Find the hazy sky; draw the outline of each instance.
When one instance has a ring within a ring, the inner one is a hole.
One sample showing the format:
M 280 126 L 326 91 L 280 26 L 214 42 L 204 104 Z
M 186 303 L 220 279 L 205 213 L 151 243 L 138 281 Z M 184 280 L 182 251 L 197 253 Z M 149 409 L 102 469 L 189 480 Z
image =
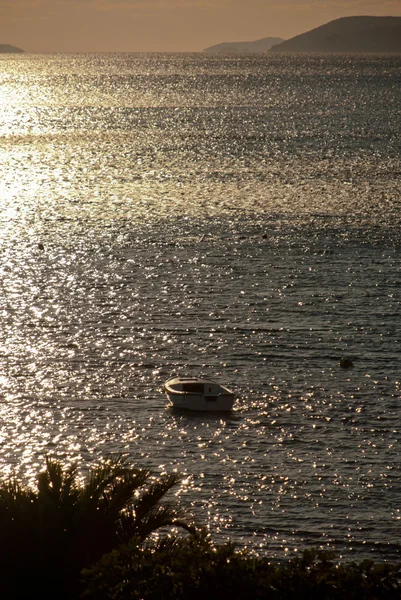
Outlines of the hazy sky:
M 150 51 L 199 51 L 213 44 L 226 41 L 247 41 L 269 36 L 289 38 L 339 17 L 356 15 L 401 16 L 401 0 L 176 0 L 0 0 L 0 43 L 7 43 L 21 47 L 29 52 Z

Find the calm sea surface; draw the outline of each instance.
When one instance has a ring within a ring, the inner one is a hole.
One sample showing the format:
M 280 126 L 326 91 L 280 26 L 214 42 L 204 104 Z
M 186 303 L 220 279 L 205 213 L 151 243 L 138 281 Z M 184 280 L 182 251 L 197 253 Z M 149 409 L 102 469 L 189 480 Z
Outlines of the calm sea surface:
M 219 56 L 196 54 L 1 55 L 0 59 L 0 474 L 32 479 L 47 455 L 87 465 L 108 453 L 127 453 L 133 462 L 156 472 L 179 470 L 188 477 L 178 494 L 219 541 L 228 538 L 279 557 L 309 546 L 330 548 L 346 559 L 372 558 L 394 560 L 401 559 L 401 56 Z M 233 415 L 177 414 L 168 409 L 160 387 L 171 373 L 212 376 L 233 389 L 238 397 Z M 340 357 L 351 357 L 355 368 L 339 368 Z

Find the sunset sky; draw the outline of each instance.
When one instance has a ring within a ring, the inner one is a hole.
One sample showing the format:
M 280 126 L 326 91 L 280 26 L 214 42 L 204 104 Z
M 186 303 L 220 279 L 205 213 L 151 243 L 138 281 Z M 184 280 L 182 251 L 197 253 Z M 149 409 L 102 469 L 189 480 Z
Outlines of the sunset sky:
M 0 0 L 0 43 L 9 44 L 20 47 L 29 52 L 83 52 L 200 51 L 206 47 L 217 43 L 231 41 L 247 41 L 269 36 L 289 38 L 340 17 L 356 15 L 391 16 L 401 16 L 401 0 L 395 0 L 170 0 Z

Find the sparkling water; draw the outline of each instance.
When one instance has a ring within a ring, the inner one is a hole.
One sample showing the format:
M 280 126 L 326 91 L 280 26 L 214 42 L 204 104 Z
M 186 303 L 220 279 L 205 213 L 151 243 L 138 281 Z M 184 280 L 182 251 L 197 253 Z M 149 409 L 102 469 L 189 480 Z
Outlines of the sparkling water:
M 401 355 L 400 351 L 401 247 L 401 56 L 325 56 L 161 54 L 37 55 L 0 56 L 0 473 L 32 481 L 47 455 L 86 466 L 109 453 L 126 453 L 134 464 L 159 472 L 179 470 L 186 478 L 177 495 L 218 542 L 227 539 L 280 557 L 310 546 L 333 549 L 345 559 L 401 559 Z M 232 415 L 175 413 L 169 409 L 160 385 L 173 373 L 212 377 L 232 389 L 238 397 Z M 353 368 L 340 368 L 340 358 L 351 358 Z

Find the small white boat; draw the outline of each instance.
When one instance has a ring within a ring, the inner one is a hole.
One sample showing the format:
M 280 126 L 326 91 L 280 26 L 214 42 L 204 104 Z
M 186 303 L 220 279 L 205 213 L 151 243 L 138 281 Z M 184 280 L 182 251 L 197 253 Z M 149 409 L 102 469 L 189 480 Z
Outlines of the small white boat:
M 231 411 L 235 400 L 234 393 L 214 381 L 192 377 L 184 377 L 174 376 L 166 381 L 163 388 L 171 405 L 177 408 L 199 411 Z

